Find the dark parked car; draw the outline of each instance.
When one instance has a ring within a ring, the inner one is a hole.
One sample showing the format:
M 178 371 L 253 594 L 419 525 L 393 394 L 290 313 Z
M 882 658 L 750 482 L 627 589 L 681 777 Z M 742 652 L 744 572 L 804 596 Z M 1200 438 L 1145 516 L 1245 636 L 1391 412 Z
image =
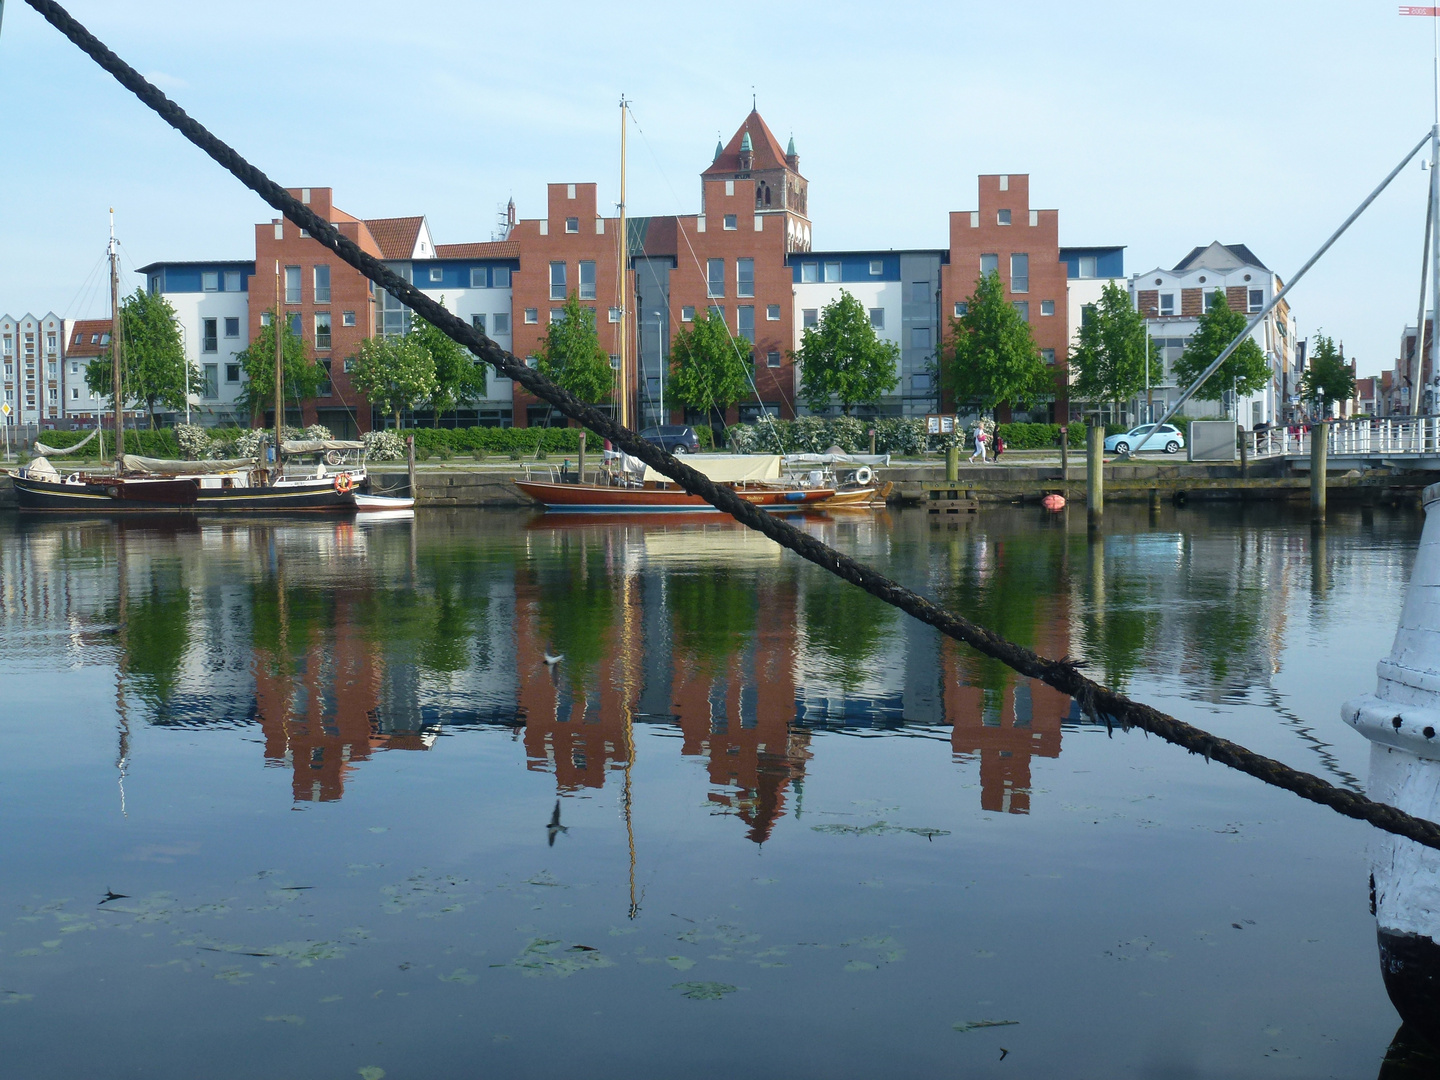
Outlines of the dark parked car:
M 700 449 L 700 444 L 694 428 L 688 425 L 664 425 L 643 429 L 639 435 L 650 443 L 674 454 L 697 453 Z

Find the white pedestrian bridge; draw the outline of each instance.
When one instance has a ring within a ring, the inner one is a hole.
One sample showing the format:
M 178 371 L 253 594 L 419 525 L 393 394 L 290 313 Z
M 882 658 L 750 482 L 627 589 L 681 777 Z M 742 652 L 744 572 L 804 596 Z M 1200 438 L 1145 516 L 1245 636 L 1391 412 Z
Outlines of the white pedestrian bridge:
M 1327 471 L 1335 469 L 1392 467 L 1410 470 L 1440 469 L 1440 416 L 1392 417 L 1335 421 L 1323 425 L 1327 440 Z M 1317 425 L 1308 432 L 1285 428 L 1243 433 L 1251 459 L 1287 458 L 1295 469 L 1307 470 L 1311 459 L 1312 437 L 1322 426 Z

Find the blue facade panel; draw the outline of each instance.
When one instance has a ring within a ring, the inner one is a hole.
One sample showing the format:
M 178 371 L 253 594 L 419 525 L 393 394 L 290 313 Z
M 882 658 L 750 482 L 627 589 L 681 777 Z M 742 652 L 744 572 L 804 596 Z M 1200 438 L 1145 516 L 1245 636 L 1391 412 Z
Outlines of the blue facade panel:
M 794 284 L 803 283 L 803 264 L 816 264 L 816 281 L 824 282 L 825 264 L 839 263 L 840 283 L 901 281 L 900 253 L 893 251 L 876 252 L 850 252 L 829 254 L 821 252 L 795 253 L 786 257 L 791 266 Z M 879 263 L 880 273 L 872 273 L 872 263 Z
M 218 288 L 210 291 L 248 291 L 250 278 L 254 276 L 254 262 L 237 262 L 167 264 L 157 263 L 141 268 L 138 272 L 146 275 L 147 287 L 158 281 L 158 291 L 162 293 L 204 292 L 204 276 L 207 272 L 216 274 Z M 240 273 L 239 289 L 225 289 L 225 274 Z
M 413 283 L 419 288 L 432 290 L 445 288 L 460 289 L 495 287 L 495 268 L 509 269 L 512 274 L 519 271 L 519 259 L 501 259 L 497 260 L 437 260 L 413 262 Z M 472 285 L 472 271 L 480 272 L 474 277 Z M 433 274 L 437 269 L 439 273 L 438 281 Z
M 1105 247 L 1062 247 L 1059 252 L 1059 260 L 1067 264 L 1067 278 L 1079 278 L 1079 262 L 1082 257 L 1092 257 L 1096 259 L 1096 278 L 1118 278 L 1124 276 L 1124 246 L 1107 246 Z

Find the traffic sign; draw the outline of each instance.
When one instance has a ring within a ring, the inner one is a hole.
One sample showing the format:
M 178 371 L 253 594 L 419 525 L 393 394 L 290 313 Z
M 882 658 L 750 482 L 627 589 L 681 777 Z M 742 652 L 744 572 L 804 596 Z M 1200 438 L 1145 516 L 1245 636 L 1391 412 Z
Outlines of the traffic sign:
M 11 407 L 7 402 L 0 406 L 0 413 L 8 417 L 12 411 Z

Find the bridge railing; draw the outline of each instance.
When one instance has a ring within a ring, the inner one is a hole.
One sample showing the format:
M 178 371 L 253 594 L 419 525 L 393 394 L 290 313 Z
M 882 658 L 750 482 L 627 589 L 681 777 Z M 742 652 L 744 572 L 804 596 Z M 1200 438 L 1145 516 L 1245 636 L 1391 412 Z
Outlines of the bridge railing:
M 1380 418 L 1338 421 L 1326 424 L 1328 453 L 1332 456 L 1351 456 L 1440 455 L 1440 416 Z M 1244 433 L 1251 457 L 1304 456 L 1310 454 L 1312 433 L 1281 427 L 1265 431 Z

